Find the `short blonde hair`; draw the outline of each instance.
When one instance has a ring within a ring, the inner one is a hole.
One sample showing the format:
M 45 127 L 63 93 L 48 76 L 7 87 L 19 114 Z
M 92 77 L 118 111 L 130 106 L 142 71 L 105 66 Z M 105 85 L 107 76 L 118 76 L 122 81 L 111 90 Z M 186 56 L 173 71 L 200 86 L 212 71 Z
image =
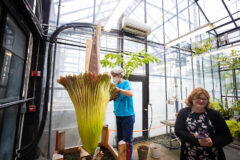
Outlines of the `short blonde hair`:
M 209 102 L 210 98 L 208 91 L 203 88 L 202 88 L 198 87 L 200 88 L 195 88 L 187 98 L 185 101 L 185 103 L 188 107 L 192 107 L 193 105 L 193 100 L 194 100 L 200 96 L 202 94 L 206 96 L 208 100 L 208 102 L 206 106 L 206 108 L 211 108 L 211 106 Z

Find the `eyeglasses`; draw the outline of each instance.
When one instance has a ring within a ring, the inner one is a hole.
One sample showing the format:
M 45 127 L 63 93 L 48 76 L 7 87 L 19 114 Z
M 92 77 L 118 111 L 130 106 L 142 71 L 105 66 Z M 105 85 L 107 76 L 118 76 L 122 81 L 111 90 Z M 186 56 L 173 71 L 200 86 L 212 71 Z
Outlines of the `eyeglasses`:
M 204 102 L 209 100 L 206 98 L 197 98 L 194 100 L 200 101 L 204 101 Z

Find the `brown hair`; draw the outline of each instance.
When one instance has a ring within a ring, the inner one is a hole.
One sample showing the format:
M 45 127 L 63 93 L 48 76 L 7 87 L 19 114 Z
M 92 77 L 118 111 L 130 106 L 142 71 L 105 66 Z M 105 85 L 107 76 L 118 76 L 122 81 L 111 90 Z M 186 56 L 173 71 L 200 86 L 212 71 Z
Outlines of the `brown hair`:
M 206 106 L 206 108 L 211 108 L 210 103 L 209 104 L 210 97 L 208 91 L 203 88 L 202 88 L 198 87 L 200 88 L 195 88 L 187 98 L 185 101 L 185 103 L 188 107 L 192 107 L 193 105 L 193 100 L 197 98 L 202 94 L 203 94 L 207 97 L 208 101 L 208 102 Z

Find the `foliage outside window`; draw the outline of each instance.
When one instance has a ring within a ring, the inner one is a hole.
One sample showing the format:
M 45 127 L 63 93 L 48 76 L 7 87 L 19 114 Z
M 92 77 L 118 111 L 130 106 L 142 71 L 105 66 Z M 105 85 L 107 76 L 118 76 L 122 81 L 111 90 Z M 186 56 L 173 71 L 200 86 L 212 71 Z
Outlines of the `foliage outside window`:
M 193 47 L 194 45 L 193 50 L 194 52 L 192 56 L 194 57 L 194 56 L 203 54 L 207 53 L 210 49 L 212 49 L 214 44 L 216 43 L 217 39 L 212 37 L 210 38 L 209 38 L 206 40 L 202 40 L 198 43 L 194 43 Z
M 223 55 L 218 58 L 217 57 L 217 61 L 222 68 L 231 69 L 235 69 L 240 68 L 240 51 L 238 50 L 232 50 L 231 54 L 229 55 Z

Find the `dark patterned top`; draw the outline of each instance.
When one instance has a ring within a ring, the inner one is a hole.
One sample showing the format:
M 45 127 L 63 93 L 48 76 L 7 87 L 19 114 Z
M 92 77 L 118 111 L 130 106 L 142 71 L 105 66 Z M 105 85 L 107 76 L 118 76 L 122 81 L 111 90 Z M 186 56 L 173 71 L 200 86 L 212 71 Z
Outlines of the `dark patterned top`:
M 191 134 L 198 133 L 202 132 L 207 134 L 210 136 L 214 135 L 215 134 L 215 130 L 209 118 L 208 117 L 207 112 L 201 113 L 196 113 L 192 111 L 188 114 L 186 121 L 186 125 L 187 129 Z M 218 154 L 217 149 L 216 147 L 209 147 L 195 146 L 189 143 L 190 142 L 185 142 L 185 147 L 184 154 L 186 154 L 187 159 L 190 160 L 213 160 L 218 159 L 215 157 L 219 157 L 216 155 Z
M 217 151 L 217 155 L 216 155 L 218 160 L 227 160 L 223 151 L 223 147 L 227 145 L 233 141 L 233 139 L 226 123 L 219 112 L 215 110 L 211 109 L 207 109 L 205 114 L 203 119 L 205 120 L 206 118 L 210 120 L 210 122 L 212 125 L 207 125 L 211 127 L 206 129 L 203 127 L 196 127 L 192 126 L 192 128 L 188 130 L 186 123 L 187 118 L 194 120 L 198 120 L 200 115 L 196 113 L 195 112 L 192 116 L 191 112 L 191 108 L 189 107 L 185 107 L 180 110 L 176 120 L 175 127 L 175 132 L 176 134 L 180 139 L 182 143 L 181 144 L 180 160 L 188 160 L 189 158 L 188 154 L 186 153 L 188 150 L 186 146 L 186 142 L 190 143 L 193 146 L 199 147 L 200 146 L 197 137 L 196 139 L 192 133 L 196 132 L 194 130 L 199 130 L 193 128 L 201 128 L 205 130 L 209 133 L 213 143 L 213 146 L 210 148 L 215 147 L 216 147 Z M 191 156 L 195 159 L 200 159 L 200 157 L 196 156 Z M 201 149 L 194 148 L 198 151 Z M 194 116 L 195 113 L 198 116 Z M 209 123 L 209 121 L 205 121 L 207 122 Z M 209 128 L 213 128 L 212 130 Z M 208 147 L 204 147 L 204 149 L 206 148 Z

